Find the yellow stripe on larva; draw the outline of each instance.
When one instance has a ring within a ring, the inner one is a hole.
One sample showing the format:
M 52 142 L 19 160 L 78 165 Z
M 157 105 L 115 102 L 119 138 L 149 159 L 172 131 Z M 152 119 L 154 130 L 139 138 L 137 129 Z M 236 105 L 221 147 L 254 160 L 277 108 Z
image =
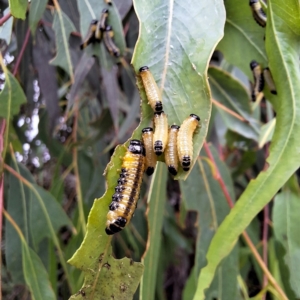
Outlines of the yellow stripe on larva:
M 145 171 L 148 176 L 151 176 L 153 173 L 156 165 L 157 159 L 157 158 L 154 152 L 153 145 L 153 130 L 151 127 L 147 127 L 142 130 L 142 136 L 145 148 L 146 154 L 146 164 Z
M 190 165 L 193 159 L 193 134 L 199 123 L 200 119 L 197 115 L 193 114 L 191 114 L 182 124 L 180 127 L 178 134 L 177 141 L 177 146 L 179 159 L 182 167 L 184 171 L 188 171 L 190 169 Z
M 147 66 L 145 66 L 140 68 L 140 73 L 147 97 L 148 101 L 154 112 L 158 112 L 162 111 L 163 107 L 162 106 L 162 101 L 161 94 L 159 90 L 155 80 L 152 74 Z
M 178 157 L 177 144 L 177 140 L 178 132 L 180 127 L 176 125 L 172 125 L 169 131 L 168 140 L 168 141 L 165 152 L 165 161 L 169 171 L 173 176 L 177 175 L 178 169 Z
M 106 229 L 105 230 L 108 235 L 114 234 L 120 231 L 130 222 L 136 207 L 139 196 L 145 164 L 145 150 L 140 140 L 131 140 L 129 147 L 123 159 L 122 167 L 120 177 L 118 181 L 118 185 L 116 186 L 114 195 L 112 197 L 112 201 L 109 207 L 109 211 L 107 215 Z
M 266 26 L 267 18 L 266 14 L 265 13 L 262 9 L 262 7 L 259 1 L 260 0 L 250 0 L 250 2 L 249 3 L 252 10 L 252 13 L 255 20 L 260 26 L 264 27 Z
M 160 112 L 155 112 L 154 115 L 154 126 L 155 128 L 153 140 L 153 145 L 154 151 L 157 156 L 161 155 L 164 151 L 167 144 L 168 138 L 168 122 L 166 114 L 162 111 Z

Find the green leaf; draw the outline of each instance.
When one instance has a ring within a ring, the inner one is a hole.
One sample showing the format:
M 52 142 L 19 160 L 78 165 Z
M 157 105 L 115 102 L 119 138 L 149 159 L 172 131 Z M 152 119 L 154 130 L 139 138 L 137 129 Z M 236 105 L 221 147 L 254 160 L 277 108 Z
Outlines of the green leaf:
M 194 136 L 194 156 L 192 165 L 194 165 L 207 132 L 211 111 L 211 105 L 209 89 L 207 81 L 207 66 L 214 48 L 222 36 L 225 17 L 223 2 L 219 0 L 206 2 L 194 0 L 186 1 L 157 1 L 135 0 L 134 5 L 140 24 L 140 30 L 132 61 L 136 74 L 140 67 L 147 65 L 150 69 L 162 93 L 164 109 L 168 117 L 168 124 L 181 124 L 193 112 L 201 117 L 201 128 Z M 152 118 L 153 112 L 149 107 L 141 81 L 138 79 L 138 87 L 141 93 L 142 101 L 142 117 L 147 125 Z M 180 169 L 177 179 L 186 178 L 188 174 Z M 140 138 L 140 132 L 144 123 L 138 127 Z
M 31 31 L 32 35 L 34 37 L 37 26 L 38 23 L 42 17 L 45 10 L 46 6 L 48 2 L 47 0 L 32 0 L 31 3 L 29 13 L 29 24 Z
M 263 125 L 262 124 L 261 130 L 258 141 L 258 145 L 260 149 L 261 148 L 272 139 L 274 132 L 274 131 L 276 124 L 276 118 L 273 118 L 272 120 L 267 123 Z
M 68 73 L 73 83 L 74 77 L 70 51 L 69 46 L 69 37 L 72 32 L 76 30 L 72 22 L 66 14 L 59 8 L 55 13 L 54 18 L 53 25 L 52 27 L 55 32 L 56 40 L 56 55 L 50 62 L 51 65 L 59 66 L 63 69 Z
M 196 165 L 187 180 L 180 183 L 184 204 L 187 210 L 192 210 L 198 213 L 197 225 L 198 233 L 196 245 L 195 274 L 194 281 L 201 270 L 206 264 L 204 253 L 206 253 L 210 243 L 217 231 L 219 226 L 230 210 L 223 192 L 219 184 L 213 175 L 211 167 L 205 160 L 199 158 Z M 238 257 L 237 248 L 223 262 L 215 276 L 214 282 L 206 294 L 207 299 L 215 298 L 219 299 L 220 295 L 227 299 L 235 299 L 237 294 Z M 234 198 L 233 185 L 229 171 L 224 163 L 220 160 L 217 152 L 210 146 L 214 159 L 224 181 L 226 187 L 232 199 Z M 192 287 L 195 286 L 190 278 L 189 287 L 186 293 L 191 294 Z M 206 156 L 201 152 L 201 158 Z
M 14 115 L 18 113 L 20 108 L 20 105 L 26 102 L 26 97 L 20 85 L 14 76 L 5 68 L 3 70 L 5 74 L 5 84 L 3 89 L 0 94 L 0 117 L 2 117 L 6 119 L 11 119 Z
M 83 292 L 88 298 L 95 299 L 103 299 L 108 298 L 112 295 L 117 299 L 131 299 L 138 286 L 143 270 L 143 264 L 132 262 L 127 258 L 119 260 L 114 259 L 110 245 L 111 241 L 111 236 L 106 235 L 105 231 L 108 209 L 119 175 L 115 170 L 121 169 L 122 159 L 126 151 L 126 146 L 118 146 L 115 150 L 110 162 L 107 166 L 106 171 L 107 189 L 104 195 L 100 198 L 95 200 L 88 218 L 87 231 L 83 241 L 80 247 L 68 262 L 72 265 L 82 270 L 85 277 L 84 285 L 79 292 L 71 297 L 71 299 L 81 299 Z
M 298 266 L 300 265 L 300 237 L 299 233 L 300 223 L 299 215 L 300 209 L 300 199 L 299 195 L 294 194 L 287 190 L 285 190 L 279 194 L 277 194 L 274 200 L 273 214 L 273 218 L 274 231 L 275 239 L 282 244 L 285 250 L 284 262 L 287 266 L 289 270 L 289 279 L 290 285 L 298 299 L 300 296 L 300 288 L 299 284 L 300 280 L 300 274 Z
M 31 293 L 32 299 L 40 299 L 51 300 L 57 299 L 50 284 L 46 270 L 40 259 L 36 253 L 26 245 L 22 242 L 22 258 L 24 275 L 26 283 L 28 286 Z
M 148 232 L 148 237 L 146 251 L 143 256 L 142 262 L 144 263 L 145 271 L 141 280 L 140 293 L 140 299 L 146 299 L 148 300 L 155 299 L 155 290 L 160 249 L 161 245 L 162 237 L 161 235 L 164 216 L 164 211 L 166 195 L 167 170 L 165 165 L 161 163 L 158 163 L 152 179 L 148 197 L 148 208 L 147 212 L 149 233 Z
M 12 32 L 13 23 L 13 19 L 11 16 L 0 28 L 0 39 L 5 40 L 8 46 L 10 44 Z M 7 15 L 10 11 L 10 9 L 8 8 L 4 10 L 3 15 Z
M 224 106 L 245 119 L 245 122 L 238 119 L 227 112 L 219 106 L 214 103 L 220 113 L 223 120 L 227 127 L 233 131 L 238 133 L 243 136 L 256 140 L 257 140 L 260 129 L 260 124 L 253 118 L 249 103 L 249 95 L 245 87 L 229 73 L 226 72 L 221 69 L 214 67 L 210 67 L 208 72 L 209 76 L 209 80 L 213 98 Z
M 208 265 L 202 270 L 199 278 L 197 292 L 194 299 L 204 299 L 204 292 L 209 286 L 214 276 L 215 271 L 221 260 L 229 254 L 238 237 L 262 208 L 269 202 L 279 189 L 289 178 L 300 165 L 300 150 L 298 141 L 300 134 L 300 125 L 298 121 L 300 118 L 300 97 L 299 82 L 300 78 L 299 61 L 299 37 L 295 32 L 294 28 L 289 27 L 287 23 L 283 21 L 287 11 L 294 23 L 293 27 L 298 28 L 300 23 L 297 5 L 298 1 L 290 0 L 286 1 L 283 8 L 281 0 L 268 0 L 268 17 L 266 41 L 266 47 L 269 60 L 270 69 L 272 69 L 274 81 L 278 90 L 278 95 L 274 104 L 277 112 L 276 121 L 276 127 L 270 148 L 270 152 L 265 169 L 259 175 L 256 179 L 251 181 L 235 206 L 231 211 L 219 228 L 211 243 L 207 256 Z
M 222 52 L 226 61 L 239 68 L 250 78 L 252 78 L 251 70 L 249 65 L 252 60 L 255 60 L 267 67 L 267 57 L 265 52 L 264 41 L 265 29 L 258 25 L 253 18 L 251 9 L 249 5 L 249 1 L 229 0 L 224 2 L 226 10 L 226 20 L 224 33 L 224 37 L 217 46 L 217 50 Z
M 19 18 L 25 20 L 27 7 L 28 5 L 28 0 L 9 0 L 9 5 L 11 13 L 15 18 Z

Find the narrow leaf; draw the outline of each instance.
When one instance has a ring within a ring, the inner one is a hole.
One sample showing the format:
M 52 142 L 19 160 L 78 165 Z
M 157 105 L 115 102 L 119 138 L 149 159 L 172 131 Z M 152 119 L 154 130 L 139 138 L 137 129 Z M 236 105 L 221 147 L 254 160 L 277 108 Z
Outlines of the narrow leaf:
M 273 215 L 273 219 L 275 239 L 282 244 L 285 251 L 284 261 L 287 266 L 289 270 L 289 279 L 290 285 L 298 299 L 300 296 L 300 288 L 299 284 L 300 280 L 300 274 L 299 270 L 300 260 L 300 237 L 299 233 L 300 223 L 299 215 L 300 209 L 300 199 L 299 195 L 294 194 L 289 191 L 284 191 L 275 196 L 274 202 Z
M 244 86 L 230 74 L 226 72 L 221 69 L 214 67 L 210 67 L 208 72 L 209 76 L 209 80 L 213 98 L 224 106 L 240 116 L 245 119 L 242 121 L 216 105 L 217 108 L 224 122 L 227 126 L 231 130 L 240 134 L 245 137 L 257 140 L 260 128 L 260 124 L 253 118 L 249 103 L 249 95 L 247 91 L 245 86 Z
M 27 7 L 28 5 L 28 0 L 9 0 L 9 5 L 11 13 L 14 17 L 19 18 L 25 20 Z
M 194 136 L 194 155 L 192 165 L 194 165 L 206 135 L 211 111 L 211 105 L 209 89 L 207 81 L 207 66 L 214 48 L 222 36 L 225 19 L 225 14 L 223 1 L 199 1 L 195 0 L 183 1 L 157 1 L 135 0 L 134 5 L 140 24 L 139 38 L 136 45 L 132 61 L 136 73 L 138 74 L 140 67 L 147 65 L 150 69 L 162 93 L 164 110 L 168 117 L 168 123 L 180 125 L 191 113 L 199 115 L 201 119 L 201 128 Z M 142 84 L 139 79 L 138 84 L 143 102 L 142 115 L 147 125 L 152 118 L 153 114 L 149 108 Z M 180 170 L 177 178 L 186 178 L 188 174 Z M 137 130 L 142 130 L 142 123 Z M 182 10 L 184 6 L 184 14 Z
M 202 270 L 199 278 L 197 292 L 194 299 L 204 299 L 204 292 L 209 286 L 212 281 L 217 267 L 223 258 L 227 256 L 235 243 L 238 237 L 262 208 L 268 203 L 279 189 L 290 177 L 300 165 L 300 150 L 298 140 L 300 133 L 300 124 L 298 121 L 300 117 L 300 94 L 299 83 L 300 79 L 299 60 L 299 55 L 298 50 L 300 46 L 299 37 L 296 33 L 300 26 L 298 2 L 293 0 L 286 1 L 283 8 L 281 0 L 268 0 L 268 16 L 266 42 L 266 47 L 269 60 L 269 65 L 273 72 L 273 77 L 278 90 L 277 101 L 274 103 L 277 114 L 276 121 L 276 127 L 270 148 L 270 152 L 265 169 L 259 175 L 256 179 L 251 181 L 235 206 L 219 228 L 211 243 L 207 256 L 208 265 Z M 283 21 L 287 15 L 286 12 L 290 15 L 290 19 L 294 21 L 293 28 Z
M 59 8 L 55 13 L 54 17 L 53 26 L 53 30 L 55 31 L 56 41 L 56 45 L 57 49 L 56 52 L 56 56 L 49 63 L 53 65 L 59 66 L 63 69 L 68 73 L 73 83 L 73 68 L 72 64 L 70 51 L 69 46 L 69 37 L 72 32 L 76 30 L 73 24 L 67 15 Z
M 45 268 L 37 254 L 29 247 L 22 242 L 22 258 L 24 275 L 26 283 L 28 286 L 31 293 L 32 299 L 54 300 L 56 297 L 51 287 L 47 272 Z
M 140 293 L 140 299 L 146 299 L 148 300 L 155 299 L 155 290 L 160 250 L 162 238 L 161 234 L 164 216 L 164 211 L 166 195 L 167 170 L 165 165 L 161 163 L 158 163 L 152 179 L 148 197 L 148 208 L 147 212 L 148 222 L 148 237 L 146 251 L 143 256 L 142 263 L 144 263 L 145 271 L 141 280 Z
M 261 130 L 258 141 L 258 145 L 260 149 L 261 148 L 272 139 L 274 132 L 274 131 L 276 124 L 276 118 L 273 118 L 272 120 L 267 123 L 263 125 L 262 124 Z
M 84 284 L 80 291 L 71 297 L 71 299 L 81 299 L 83 292 L 89 299 L 101 299 L 110 298 L 112 294 L 115 299 L 131 299 L 138 286 L 143 270 L 143 265 L 139 263 L 131 263 L 127 257 L 120 260 L 114 259 L 110 244 L 112 238 L 105 233 L 106 218 L 109 204 L 110 204 L 119 175 L 116 170 L 121 168 L 121 161 L 120 157 L 124 156 L 126 149 L 124 146 L 118 146 L 115 151 L 106 169 L 107 189 L 103 197 L 95 200 L 88 218 L 87 231 L 83 241 L 80 247 L 69 261 L 69 263 L 83 271 L 85 278 Z
M 16 114 L 19 112 L 20 105 L 26 102 L 26 97 L 20 85 L 13 75 L 10 73 L 3 63 L 0 63 L 5 75 L 5 84 L 3 89 L 0 94 L 0 117 L 2 117 L 6 119 L 10 119 Z M 2 58 L 1 57 L 1 62 L 2 62 Z
M 29 24 L 31 31 L 31 32 L 34 37 L 37 26 L 37 25 L 40 20 L 41 19 L 46 7 L 48 1 L 46 0 L 32 0 L 31 3 L 29 13 Z

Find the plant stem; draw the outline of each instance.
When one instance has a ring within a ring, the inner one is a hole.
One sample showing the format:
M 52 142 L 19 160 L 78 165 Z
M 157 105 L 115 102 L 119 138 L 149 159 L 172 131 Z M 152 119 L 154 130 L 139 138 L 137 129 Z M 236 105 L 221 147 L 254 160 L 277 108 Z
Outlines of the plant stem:
M 17 74 L 18 70 L 20 64 L 25 51 L 27 45 L 29 40 L 30 34 L 30 30 L 28 27 L 23 44 L 18 56 L 12 73 L 13 73 L 14 77 Z
M 1 26 L 11 17 L 11 13 L 10 12 L 4 16 L 0 19 L 0 26 Z
M 245 230 L 242 234 L 242 235 L 244 239 L 261 268 L 269 281 L 280 295 L 282 300 L 288 300 L 288 299 L 284 292 L 276 281 L 272 274 L 271 274 L 263 260 L 251 240 L 246 231 Z M 208 142 L 204 142 L 204 148 L 206 153 L 208 157 L 211 161 L 214 167 L 214 172 L 216 175 L 216 179 L 220 185 L 228 204 L 230 208 L 233 208 L 234 204 L 230 196 L 227 188 L 221 176 L 219 171 L 212 154 L 207 143 Z

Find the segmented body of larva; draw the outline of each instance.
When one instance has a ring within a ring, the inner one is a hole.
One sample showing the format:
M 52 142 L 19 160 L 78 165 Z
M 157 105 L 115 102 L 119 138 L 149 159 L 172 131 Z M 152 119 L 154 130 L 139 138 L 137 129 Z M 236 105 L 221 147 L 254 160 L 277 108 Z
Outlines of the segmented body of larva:
M 146 155 L 146 160 L 145 173 L 149 176 L 151 176 L 153 173 L 157 162 L 157 158 L 154 152 L 153 145 L 153 130 L 151 127 L 147 127 L 142 130 L 142 134 L 143 142 L 145 147 Z
M 177 139 L 178 133 L 180 126 L 174 125 L 172 125 L 169 131 L 168 138 L 168 142 L 165 151 L 165 161 L 169 171 L 173 176 L 177 175 L 178 169 L 178 158 L 177 143 Z
M 144 66 L 139 69 L 142 80 L 145 90 L 148 101 L 154 112 L 159 112 L 163 110 L 161 94 L 159 90 L 155 80 L 152 74 L 147 66 Z
M 193 134 L 199 123 L 200 119 L 197 115 L 193 114 L 191 114 L 182 124 L 180 127 L 178 134 L 177 141 L 177 145 L 179 160 L 184 171 L 188 171 L 190 168 L 191 161 L 193 160 Z
M 145 150 L 141 141 L 137 140 L 131 140 L 129 147 L 123 159 L 121 173 L 118 181 L 118 185 L 116 186 L 114 195 L 112 197 L 112 201 L 109 207 L 109 211 L 107 215 L 106 229 L 105 230 L 108 235 L 114 234 L 122 230 L 129 222 L 134 214 L 139 196 L 145 165 Z
M 164 151 L 168 140 L 168 122 L 166 114 L 162 111 L 160 112 L 155 112 L 154 115 L 154 126 L 155 128 L 153 140 L 153 145 L 154 151 L 157 156 L 161 155 Z

